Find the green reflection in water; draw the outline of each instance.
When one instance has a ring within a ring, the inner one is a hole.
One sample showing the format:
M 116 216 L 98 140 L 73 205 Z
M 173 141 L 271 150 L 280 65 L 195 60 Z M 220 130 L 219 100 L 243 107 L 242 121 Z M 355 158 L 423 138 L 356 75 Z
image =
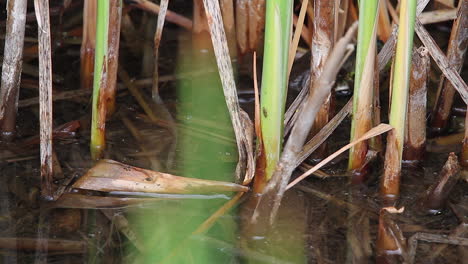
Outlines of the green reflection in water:
M 178 157 L 177 161 L 178 173 L 183 176 L 205 179 L 227 181 L 234 181 L 234 174 L 237 157 L 234 136 L 213 54 L 210 50 L 193 51 L 189 56 L 179 54 L 178 73 L 198 71 L 209 72 L 178 83 L 178 117 L 184 128 L 178 130 Z M 134 214 L 137 232 L 148 251 L 141 255 L 140 263 L 235 263 L 236 259 L 231 255 L 214 244 L 198 238 L 188 239 L 191 233 L 214 212 L 228 200 L 222 199 L 213 199 L 209 200 L 194 200 L 161 202 L 156 208 L 140 210 Z M 209 230 L 206 236 L 225 242 L 235 247 L 237 224 L 231 215 L 225 215 Z M 183 52 L 187 53 L 190 47 L 186 47 Z

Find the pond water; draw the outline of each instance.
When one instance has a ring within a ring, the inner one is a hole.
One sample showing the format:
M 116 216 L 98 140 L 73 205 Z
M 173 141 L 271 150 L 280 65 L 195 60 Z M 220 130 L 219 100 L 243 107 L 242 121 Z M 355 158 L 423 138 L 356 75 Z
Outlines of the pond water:
M 347 155 L 343 154 L 321 170 L 330 176 L 326 178 L 311 177 L 287 193 L 274 227 L 267 238 L 245 227 L 252 214 L 248 206 L 248 193 L 206 231 L 196 232 L 211 215 L 233 197 L 233 193 L 218 193 L 198 195 L 150 195 L 139 193 L 106 193 L 71 189 L 70 185 L 94 165 L 89 153 L 90 123 L 90 94 L 56 101 L 54 105 L 54 127 L 73 121 L 79 121 L 80 127 L 72 132 L 63 133 L 54 139 L 54 150 L 57 162 L 54 185 L 64 193 L 56 203 L 40 200 L 39 146 L 36 139 L 39 129 L 37 104 L 20 108 L 18 113 L 17 138 L 14 142 L 1 142 L 0 150 L 0 263 L 275 263 L 344 263 L 351 260 L 350 249 L 365 256 L 356 263 L 374 262 L 380 205 L 378 198 L 378 178 L 383 172 L 382 156 L 378 155 L 370 170 L 369 181 L 364 185 L 351 187 L 346 169 Z M 161 45 L 160 74 L 171 80 L 160 83 L 161 96 L 176 122 L 176 134 L 151 120 L 121 82 L 117 98 L 118 109 L 106 125 L 107 148 L 104 157 L 134 166 L 189 177 L 233 182 L 237 156 L 234 140 L 213 58 L 204 48 L 190 52 L 190 36 L 183 34 L 173 26 L 168 26 Z M 452 190 L 448 202 L 441 211 L 431 215 L 421 210 L 420 199 L 437 177 L 450 152 L 460 150 L 458 145 L 449 145 L 435 153 L 428 153 L 421 164 L 404 167 L 399 208 L 404 206 L 404 212 L 391 216 L 389 220 L 397 224 L 405 238 L 420 238 L 415 251 L 415 263 L 467 263 L 468 248 L 436 240 L 454 234 L 461 237 L 467 234 L 468 204 L 468 182 L 461 179 Z M 54 73 L 62 78 L 53 86 L 56 93 L 79 89 L 79 45 L 70 44 L 74 37 L 63 37 L 64 45 L 54 50 Z M 131 53 L 124 37 L 121 47 L 121 67 L 128 72 L 143 93 L 150 99 L 151 80 L 142 74 L 141 57 Z M 253 103 L 252 78 L 248 66 L 238 70 L 239 92 L 242 106 L 252 117 Z M 328 142 L 328 154 L 349 142 L 350 119 L 346 118 Z M 336 113 L 348 101 L 351 95 L 341 87 L 336 102 Z M 38 96 L 36 88 L 22 88 L 19 101 Z M 301 74 L 308 59 L 302 59 L 293 69 L 293 77 Z M 384 118 L 387 101 L 385 80 L 381 80 Z M 311 159 L 298 169 L 296 174 L 317 161 Z M 24 74 L 23 81 L 37 82 L 36 78 Z M 431 241 L 418 233 L 436 235 Z M 455 121 L 451 133 L 459 128 Z M 292 91 L 288 102 L 298 93 Z M 187 72 L 198 72 L 189 78 Z M 28 61 L 33 64 L 38 62 L 34 58 Z

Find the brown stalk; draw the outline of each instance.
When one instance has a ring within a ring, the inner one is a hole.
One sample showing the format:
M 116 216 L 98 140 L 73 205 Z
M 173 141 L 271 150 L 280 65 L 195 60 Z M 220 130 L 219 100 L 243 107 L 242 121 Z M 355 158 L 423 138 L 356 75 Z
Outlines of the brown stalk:
M 375 57 L 374 66 L 373 88 L 374 86 L 373 95 L 373 100 L 372 107 L 373 105 L 372 118 L 372 126 L 374 127 L 381 123 L 381 114 L 380 91 L 380 86 L 379 82 L 380 78 L 380 68 L 376 67 L 379 59 L 377 54 Z M 383 144 L 381 136 L 377 136 L 369 139 L 369 149 L 379 152 L 383 151 Z M 393 31 L 392 33 L 389 37 L 393 36 Z
M 250 0 L 249 3 L 248 13 L 249 17 L 249 24 L 248 28 L 249 36 L 249 47 L 251 51 L 256 50 L 262 43 L 261 42 L 263 34 L 262 33 L 265 26 L 265 0 Z
M 92 90 L 93 86 L 94 59 L 95 50 L 96 28 L 96 20 L 97 0 L 84 0 L 83 15 L 83 28 L 82 43 L 80 53 L 80 58 L 81 66 L 80 64 L 81 88 L 86 89 Z
M 386 0 L 384 0 L 379 4 L 378 17 L 378 27 L 377 32 L 378 36 L 381 41 L 386 42 L 390 36 L 392 32 L 392 30 L 389 16 L 387 7 Z
M 379 220 L 377 241 L 376 250 L 376 263 L 380 264 L 395 263 L 405 263 L 401 256 L 405 256 L 406 250 L 406 241 L 400 228 L 390 217 L 391 212 L 388 211 L 387 208 L 382 208 L 380 211 Z
M 121 1 L 110 1 L 109 12 L 109 18 L 108 41 L 107 64 L 108 67 L 107 72 L 107 78 L 106 80 L 107 84 L 100 89 L 105 89 L 106 96 L 104 99 L 107 105 L 106 110 L 106 117 L 108 117 L 115 112 L 115 99 L 117 83 L 117 73 L 119 52 L 120 36 L 121 21 L 122 15 L 122 10 Z M 101 90 L 101 94 L 102 92 L 105 90 Z
M 49 2 L 46 0 L 34 0 L 35 11 L 38 25 L 39 53 L 39 90 L 40 104 L 39 109 L 40 119 L 40 140 L 41 192 L 43 198 L 48 199 L 53 199 L 52 186 L 53 176 L 52 153 L 52 72 L 51 49 L 50 21 L 49 18 Z
M 236 33 L 235 22 L 234 1 L 232 0 L 221 0 L 220 2 L 220 6 L 222 14 L 224 28 L 226 33 L 227 42 L 230 56 L 233 61 L 236 59 L 237 54 Z
M 236 3 L 236 28 L 237 44 L 239 48 L 239 50 L 241 54 L 245 54 L 248 50 L 248 22 L 249 16 L 245 14 L 247 14 L 249 6 L 249 1 L 247 0 L 237 0 Z
M 314 0 L 314 17 L 315 17 L 313 25 L 314 34 L 312 36 L 312 41 L 311 48 L 312 52 L 311 61 L 311 75 L 310 90 L 312 90 L 314 82 L 319 79 L 323 71 L 324 65 L 329 55 L 334 44 L 334 27 L 335 1 L 330 1 Z M 330 93 L 317 114 L 309 136 L 312 137 L 318 133 L 328 122 L 331 118 L 332 114 L 332 94 Z M 321 147 L 320 147 L 316 156 L 319 158 L 323 158 L 326 154 L 326 144 L 322 143 Z
M 413 51 L 410 79 L 409 95 L 406 121 L 405 140 L 403 155 L 403 161 L 414 162 L 422 161 L 425 152 L 426 132 L 426 125 L 427 81 L 428 74 L 430 67 L 430 61 L 427 49 L 423 46 Z
M 348 14 L 349 2 L 348 0 L 340 0 L 339 8 L 335 8 L 335 17 L 338 16 L 338 18 L 335 24 L 335 32 L 334 39 L 336 40 L 342 37 L 345 31 L 346 26 L 346 22 L 348 18 Z M 334 5 L 337 6 L 339 5 Z
M 460 0 L 457 19 L 454 21 L 451 32 L 447 54 L 447 58 L 450 68 L 459 73 L 463 65 L 464 60 L 464 56 L 466 52 L 468 43 L 468 0 Z M 446 80 L 447 77 L 442 76 L 440 81 L 436 103 L 434 106 L 433 115 L 431 122 L 431 127 L 436 133 L 446 128 L 448 119 L 450 115 L 455 93 L 452 83 Z M 466 91 L 467 95 L 468 91 Z
M 22 65 L 23 50 L 26 18 L 27 0 L 11 0 L 7 2 L 7 11 L 6 32 L 2 68 L 0 95 L 0 128 L 1 138 L 8 141 L 12 140 L 15 134 L 16 118 L 18 103 Z
M 241 55 L 251 51 L 257 51 L 261 40 L 262 40 L 262 32 L 264 28 L 265 20 L 265 0 L 240 0 L 236 2 L 236 24 L 237 42 Z
M 458 176 L 461 169 L 458 160 L 457 156 L 452 152 L 449 156 L 440 173 L 437 180 L 430 187 L 426 193 L 422 201 L 423 208 L 433 214 L 439 213 L 444 207 L 451 192 L 451 191 L 457 182 L 459 177 Z
M 457 70 L 452 65 L 451 61 L 445 56 L 436 43 L 418 19 L 416 19 L 415 26 L 415 31 L 420 39 L 424 45 L 429 51 L 429 53 L 434 60 L 437 64 L 442 72 L 457 92 L 458 91 L 461 97 L 466 104 L 468 104 L 468 87 L 462 78 Z M 464 0 L 463 4 L 464 3 L 468 3 L 468 0 Z M 464 43 L 466 50 L 466 41 Z M 468 6 L 467 4 L 462 6 Z M 465 40 L 468 39 L 465 37 Z
M 168 10 L 166 14 L 166 20 L 170 22 L 178 25 L 188 30 L 192 30 L 192 21 L 189 19 L 183 16 L 169 10 Z M 134 6 L 140 9 L 150 12 L 154 14 L 159 14 L 160 10 L 160 6 L 150 1 L 146 0 L 130 0 L 130 5 Z
M 468 127 L 466 124 L 468 124 L 468 111 L 465 118 L 465 131 L 463 142 L 463 145 L 461 155 L 460 162 L 463 167 L 466 168 L 468 167 Z

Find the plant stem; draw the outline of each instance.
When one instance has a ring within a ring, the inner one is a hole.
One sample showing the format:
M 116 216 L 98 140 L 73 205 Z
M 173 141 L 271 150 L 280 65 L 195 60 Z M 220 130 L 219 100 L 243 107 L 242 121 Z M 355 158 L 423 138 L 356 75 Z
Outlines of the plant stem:
M 401 166 L 404 138 L 409 86 L 411 59 L 414 33 L 414 29 L 416 9 L 416 0 L 402 0 L 400 8 L 398 40 L 397 43 L 391 82 L 391 103 L 389 123 L 394 129 L 387 135 L 387 149 L 385 157 L 385 172 L 381 182 L 380 193 L 384 199 L 384 204 L 393 204 L 396 200 L 399 194 L 399 190 L 401 171 Z
M 461 0 L 459 4 L 458 15 L 457 19 L 454 21 L 451 32 L 447 54 L 447 58 L 450 63 L 450 67 L 455 69 L 458 72 L 460 72 L 464 62 L 464 56 L 466 52 L 468 44 L 466 40 L 468 36 L 468 0 Z M 434 104 L 433 116 L 431 124 L 431 129 L 435 132 L 440 132 L 446 128 L 451 111 L 451 109 L 456 91 L 451 83 L 442 75 L 439 85 L 438 93 L 435 106 Z
M 108 41 L 109 9 L 109 0 L 99 0 L 97 4 L 96 44 L 95 55 L 93 88 L 92 111 L 91 138 L 91 143 L 90 147 L 91 151 L 91 155 L 94 160 L 100 159 L 102 157 L 105 146 L 105 124 L 106 110 L 107 106 L 104 100 L 102 102 L 104 92 L 102 91 L 107 82 L 107 76 L 106 72 L 108 68 L 106 57 L 108 56 Z
M 430 62 L 427 49 L 422 46 L 413 52 L 412 61 L 409 93 L 408 108 L 406 121 L 405 144 L 405 148 L 403 154 L 403 160 L 410 162 L 415 162 L 422 161 L 423 155 L 425 151 L 426 133 L 426 126 L 427 78 L 429 70 Z
M 315 17 L 313 25 L 314 33 L 312 36 L 312 41 L 311 48 L 312 52 L 311 61 L 311 76 L 310 89 L 312 89 L 314 81 L 320 78 L 323 71 L 323 67 L 330 53 L 334 43 L 334 18 L 335 0 L 326 1 L 320 0 L 314 0 L 314 17 Z M 313 136 L 319 132 L 328 122 L 331 118 L 332 93 L 330 93 L 317 115 L 309 136 Z M 314 156 L 321 158 L 325 157 L 326 147 L 326 143 L 323 143 Z
M 351 137 L 350 142 L 361 136 L 371 129 L 372 123 L 372 111 L 374 87 L 374 74 L 376 50 L 376 38 L 378 18 L 378 1 L 360 1 L 359 13 L 360 21 L 358 35 L 355 76 L 354 87 L 353 108 L 353 116 L 351 128 Z M 350 150 L 348 168 L 350 171 L 354 171 L 353 180 L 354 183 L 359 183 L 364 180 L 363 167 L 365 163 L 366 156 L 368 149 L 368 142 L 361 142 Z
M 93 81 L 94 59 L 95 50 L 96 42 L 96 16 L 97 0 L 85 0 L 83 10 L 83 30 L 82 43 L 80 53 L 80 57 L 81 67 L 80 71 L 81 79 L 81 89 L 92 89 Z
M 465 132 L 463 141 L 463 145 L 461 154 L 460 161 L 461 165 L 465 168 L 468 168 L 468 124 L 468 111 L 465 118 Z
M 289 47 L 291 36 L 292 10 L 292 0 L 271 0 L 266 2 L 266 18 L 265 39 L 261 97 L 261 133 L 262 135 L 260 151 L 261 159 L 265 160 L 264 175 L 255 178 L 255 191 L 259 193 L 272 176 L 280 156 L 282 143 L 284 113 L 287 88 L 287 72 Z
M 20 83 L 22 68 L 22 63 L 24 40 L 27 5 L 27 0 L 8 0 L 6 30 L 2 69 L 0 96 L 0 131 L 2 139 L 8 140 L 12 140 L 14 136 L 16 123 L 16 117 L 19 94 Z
M 53 199 L 52 192 L 53 171 L 52 158 L 52 76 L 51 43 L 49 9 L 49 1 L 45 0 L 34 1 L 35 5 L 35 9 L 38 25 L 39 53 L 39 90 L 40 104 L 39 108 L 40 118 L 40 147 L 41 177 L 41 193 L 44 199 Z

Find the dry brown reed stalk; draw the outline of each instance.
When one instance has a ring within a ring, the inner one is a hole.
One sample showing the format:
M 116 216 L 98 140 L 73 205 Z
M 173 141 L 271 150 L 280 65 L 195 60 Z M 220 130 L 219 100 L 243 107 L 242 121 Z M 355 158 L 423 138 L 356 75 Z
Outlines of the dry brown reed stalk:
M 457 19 L 454 21 L 451 32 L 447 54 L 447 58 L 451 68 L 456 72 L 460 72 L 463 65 L 465 53 L 466 53 L 468 42 L 466 39 L 468 38 L 468 0 L 460 0 Z M 436 103 L 434 106 L 433 114 L 431 122 L 431 127 L 435 132 L 439 132 L 446 128 L 454 98 L 456 90 L 453 87 L 452 83 L 446 80 L 446 77 L 442 76 L 440 81 Z
M 429 51 L 429 53 L 441 70 L 445 77 L 452 85 L 459 94 L 465 103 L 468 104 L 468 87 L 462 78 L 457 70 L 452 67 L 450 62 L 437 45 L 434 39 L 430 35 L 421 23 L 416 18 L 415 30 L 419 38 L 424 45 Z
M 52 72 L 51 49 L 51 38 L 49 12 L 49 2 L 46 0 L 38 0 L 34 2 L 35 10 L 38 26 L 39 54 L 39 90 L 40 104 L 39 109 L 40 119 L 40 150 L 41 194 L 44 199 L 53 199 L 52 187 L 53 177 L 52 150 Z
M 461 165 L 465 168 L 467 168 L 468 166 L 468 127 L 466 124 L 468 124 L 468 111 L 465 118 L 465 131 L 464 135 L 463 144 L 460 160 Z
M 27 4 L 27 0 L 9 0 L 7 6 L 7 11 L 6 32 L 2 68 L 0 95 L 0 128 L 1 138 L 8 141 L 14 139 L 20 84 L 22 68 L 22 63 L 24 40 L 26 18 Z
M 461 169 L 458 160 L 457 156 L 452 152 L 449 156 L 447 160 L 439 174 L 438 178 L 430 187 L 425 194 L 422 201 L 422 205 L 425 210 L 428 210 L 428 213 L 435 214 L 439 214 L 446 204 L 448 198 L 451 193 L 451 191 L 456 184 L 458 180 L 459 173 Z
M 222 14 L 224 28 L 226 33 L 227 42 L 230 56 L 232 61 L 236 61 L 237 51 L 236 32 L 235 23 L 234 0 L 220 0 L 220 6 Z
M 398 213 L 396 209 L 392 207 L 393 208 L 381 208 L 379 216 L 378 235 L 376 249 L 376 263 L 406 263 L 406 240 L 403 235 L 403 233 L 399 226 L 391 219 L 390 214 L 394 213 Z
M 244 54 L 251 51 L 257 51 L 263 38 L 262 37 L 265 24 L 265 0 L 240 0 L 236 2 L 236 22 L 237 44 L 239 48 L 240 53 Z
M 183 16 L 169 10 L 168 10 L 166 14 L 166 20 L 170 22 L 178 25 L 188 30 L 192 30 L 192 21 L 189 19 Z M 160 10 L 160 6 L 150 1 L 146 0 L 129 0 L 131 7 L 132 6 L 134 6 L 140 9 L 150 12 L 154 14 L 159 14 Z
M 97 0 L 85 0 L 83 8 L 83 28 L 82 43 L 80 53 L 80 63 L 81 89 L 88 89 L 92 90 L 93 84 L 94 58 L 96 38 L 96 20 Z
M 342 37 L 345 31 L 346 25 L 347 25 L 349 2 L 348 0 L 338 0 L 339 4 L 335 3 L 335 7 L 339 7 L 335 9 L 335 19 L 336 19 L 334 28 L 335 30 L 334 39 L 336 40 Z
M 380 1 L 378 15 L 378 29 L 377 33 L 380 40 L 384 42 L 386 42 L 390 36 L 392 32 L 392 30 L 389 16 L 387 7 L 387 3 L 386 0 L 382 0 L 384 1 Z
M 333 47 L 335 41 L 334 36 L 335 31 L 334 26 L 335 5 L 335 1 L 314 0 L 314 18 L 313 29 L 314 33 L 312 37 L 311 49 L 312 53 L 311 60 L 310 94 L 313 87 L 314 82 L 319 79 L 323 71 L 324 65 Z M 318 133 L 328 122 L 331 118 L 332 114 L 332 107 L 333 95 L 330 93 L 317 114 L 309 136 L 312 137 Z M 316 157 L 323 158 L 326 154 L 326 143 L 324 142 L 318 150 Z
M 114 0 L 110 1 L 109 12 L 109 18 L 108 41 L 107 64 L 107 86 L 100 87 L 106 89 L 106 95 L 104 99 L 107 105 L 106 116 L 107 118 L 115 112 L 115 100 L 117 85 L 117 73 L 119 54 L 120 35 L 122 12 L 122 0 Z
M 426 115 L 427 93 L 427 79 L 430 67 L 430 61 L 427 49 L 422 46 L 416 50 L 413 51 L 410 81 L 407 115 L 406 119 L 405 140 L 403 154 L 403 160 L 409 162 L 415 162 L 422 161 L 425 152 L 426 132 Z

